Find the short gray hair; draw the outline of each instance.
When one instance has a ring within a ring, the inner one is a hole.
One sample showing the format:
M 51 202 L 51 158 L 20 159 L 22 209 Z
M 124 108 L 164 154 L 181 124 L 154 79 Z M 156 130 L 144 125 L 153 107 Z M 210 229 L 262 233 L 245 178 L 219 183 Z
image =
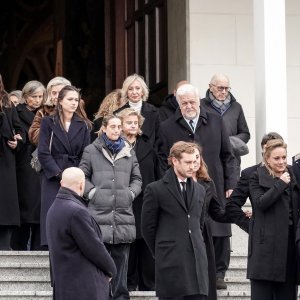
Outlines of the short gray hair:
M 176 94 L 176 100 L 179 101 L 180 101 L 180 97 L 182 96 L 191 94 L 195 95 L 195 96 L 198 100 L 200 97 L 199 89 L 196 87 L 190 84 L 183 84 L 177 89 Z
M 214 74 L 210 81 L 210 84 L 215 84 L 218 82 L 216 81 L 226 80 L 230 86 L 230 81 L 227 75 L 221 73 L 217 73 L 215 74 Z

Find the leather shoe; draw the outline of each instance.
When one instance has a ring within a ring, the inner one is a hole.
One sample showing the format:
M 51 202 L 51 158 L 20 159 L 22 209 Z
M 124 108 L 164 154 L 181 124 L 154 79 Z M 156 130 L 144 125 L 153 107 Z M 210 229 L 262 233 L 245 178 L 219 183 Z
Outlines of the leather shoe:
M 227 284 L 225 283 L 223 278 L 217 278 L 216 282 L 216 286 L 217 290 L 223 289 L 227 289 Z

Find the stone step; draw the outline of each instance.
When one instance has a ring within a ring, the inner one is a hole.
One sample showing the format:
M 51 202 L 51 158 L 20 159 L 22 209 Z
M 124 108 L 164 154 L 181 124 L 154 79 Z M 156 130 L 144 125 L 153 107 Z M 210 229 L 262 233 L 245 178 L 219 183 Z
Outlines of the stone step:
M 27 263 L 11 262 L 13 263 L 5 262 L 6 263 L 0 262 L 0 273 L 2 277 L 8 276 L 12 277 L 17 276 L 21 276 L 25 277 L 30 276 L 42 276 L 47 277 L 50 281 L 49 263 L 47 262 L 33 263 Z
M 0 262 L 7 263 L 49 263 L 49 255 L 48 251 L 0 251 Z
M 0 291 L 47 291 L 51 290 L 51 284 L 50 286 L 49 276 L 25 276 L 27 277 L 21 276 L 4 276 L 0 275 Z
M 0 291 L 0 299 L 3 300 L 52 300 L 52 291 Z

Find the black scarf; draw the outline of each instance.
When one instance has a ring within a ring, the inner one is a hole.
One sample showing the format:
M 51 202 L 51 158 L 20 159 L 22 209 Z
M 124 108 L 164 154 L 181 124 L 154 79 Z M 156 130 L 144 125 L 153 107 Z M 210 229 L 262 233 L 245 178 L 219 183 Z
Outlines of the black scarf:
M 118 153 L 125 147 L 125 143 L 123 138 L 121 137 L 119 137 L 119 139 L 115 141 L 111 141 L 106 135 L 104 132 L 102 135 L 102 137 L 108 150 L 114 155 Z

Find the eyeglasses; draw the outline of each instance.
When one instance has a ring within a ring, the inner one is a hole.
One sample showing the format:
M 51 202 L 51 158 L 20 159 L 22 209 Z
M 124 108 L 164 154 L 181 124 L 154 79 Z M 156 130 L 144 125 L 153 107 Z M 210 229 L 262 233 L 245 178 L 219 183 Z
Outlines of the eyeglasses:
M 215 86 L 217 85 L 212 84 L 211 85 L 216 87 L 219 92 L 223 92 L 224 89 L 227 93 L 228 92 L 231 90 L 231 87 Z

